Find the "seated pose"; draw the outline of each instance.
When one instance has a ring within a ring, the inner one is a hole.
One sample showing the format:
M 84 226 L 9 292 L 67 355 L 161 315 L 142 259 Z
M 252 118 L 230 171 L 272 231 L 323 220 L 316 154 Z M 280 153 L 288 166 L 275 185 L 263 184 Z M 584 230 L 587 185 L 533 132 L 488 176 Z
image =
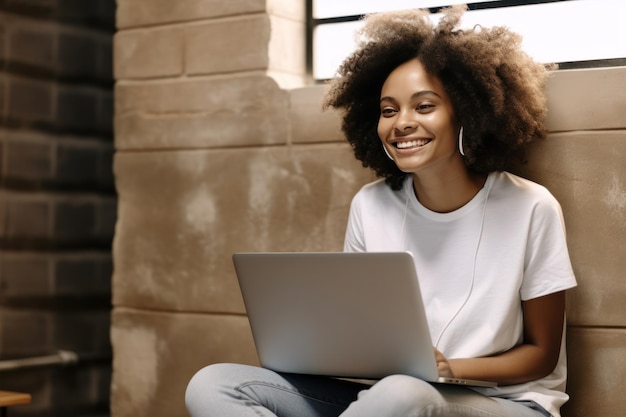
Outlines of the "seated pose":
M 496 381 L 497 388 L 476 388 L 429 383 L 407 375 L 390 375 L 370 385 L 327 377 L 277 373 L 267 369 L 237 364 L 214 364 L 199 371 L 188 384 L 185 403 L 192 417 L 218 417 L 273 416 L 286 417 L 529 416 L 559 416 L 559 408 L 566 402 L 565 311 L 565 291 L 576 285 L 567 249 L 561 206 L 544 187 L 505 171 L 521 154 L 526 144 L 544 137 L 546 108 L 543 90 L 548 71 L 520 50 L 520 37 L 503 27 L 456 29 L 465 8 L 457 6 L 445 10 L 441 19 L 433 24 L 427 12 L 418 10 L 376 14 L 366 17 L 357 50 L 344 61 L 331 85 L 324 104 L 343 111 L 343 130 L 357 158 L 381 178 L 363 187 L 352 200 L 344 247 L 345 251 L 410 251 L 414 256 L 440 376 Z

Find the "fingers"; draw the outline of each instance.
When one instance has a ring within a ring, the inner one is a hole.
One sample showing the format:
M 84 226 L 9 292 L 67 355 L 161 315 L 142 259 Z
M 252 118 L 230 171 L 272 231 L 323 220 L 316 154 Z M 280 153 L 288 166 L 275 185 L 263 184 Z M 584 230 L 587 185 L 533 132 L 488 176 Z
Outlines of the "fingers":
M 439 376 L 446 377 L 454 377 L 449 363 L 447 359 L 441 352 L 434 348 L 435 357 Z

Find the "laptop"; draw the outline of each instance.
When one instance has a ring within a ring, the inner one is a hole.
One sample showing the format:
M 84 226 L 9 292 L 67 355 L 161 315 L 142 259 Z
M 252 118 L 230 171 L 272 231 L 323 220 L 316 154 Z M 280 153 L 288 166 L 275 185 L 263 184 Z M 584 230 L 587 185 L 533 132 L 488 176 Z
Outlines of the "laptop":
M 392 374 L 406 374 L 431 382 L 488 387 L 497 386 L 492 382 L 439 377 L 431 339 L 417 278 L 413 256 L 408 252 L 364 252 L 358 253 L 336 252 L 267 252 L 263 253 L 234 253 L 233 260 L 261 366 L 275 371 L 363 379 L 379 379 Z

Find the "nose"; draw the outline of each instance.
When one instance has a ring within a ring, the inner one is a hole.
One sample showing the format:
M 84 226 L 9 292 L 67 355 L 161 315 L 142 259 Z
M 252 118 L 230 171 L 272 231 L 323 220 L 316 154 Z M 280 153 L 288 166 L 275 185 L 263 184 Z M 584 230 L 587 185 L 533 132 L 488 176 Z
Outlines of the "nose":
M 398 133 L 402 133 L 416 129 L 418 125 L 417 121 L 410 115 L 403 111 L 397 119 L 394 127 Z

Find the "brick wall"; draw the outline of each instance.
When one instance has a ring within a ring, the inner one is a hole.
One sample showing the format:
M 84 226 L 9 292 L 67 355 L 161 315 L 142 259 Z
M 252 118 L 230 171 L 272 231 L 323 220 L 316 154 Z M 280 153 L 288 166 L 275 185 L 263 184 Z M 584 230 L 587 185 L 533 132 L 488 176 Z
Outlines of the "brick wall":
M 112 273 L 111 242 L 116 219 L 116 196 L 112 171 L 113 151 L 112 39 L 115 7 L 115 0 L 1 0 L 0 8 L 0 360 L 52 354 L 63 348 L 81 354 L 80 366 L 0 372 L 0 389 L 30 392 L 34 403 L 11 410 L 12 416 L 84 416 L 107 412 L 110 375 L 110 282 Z

